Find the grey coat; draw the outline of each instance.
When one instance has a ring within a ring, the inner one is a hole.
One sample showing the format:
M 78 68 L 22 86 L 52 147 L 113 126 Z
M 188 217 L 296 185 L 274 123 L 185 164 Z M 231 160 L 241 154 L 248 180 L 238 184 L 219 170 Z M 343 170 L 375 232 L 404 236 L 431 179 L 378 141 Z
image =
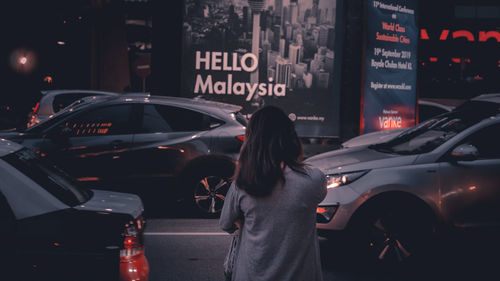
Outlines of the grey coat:
M 323 200 L 326 195 L 326 177 L 319 169 L 305 166 L 306 175 L 296 172 L 287 167 L 285 171 L 286 184 L 276 186 L 269 197 L 259 198 L 251 196 L 233 184 L 228 191 L 220 219 L 220 225 L 222 229 L 230 233 L 236 230 L 234 223 L 238 218 L 243 219 L 243 225 L 240 231 L 240 246 L 233 274 L 233 281 L 289 281 L 293 280 L 302 281 L 322 281 L 322 276 L 317 235 L 315 225 L 317 204 Z

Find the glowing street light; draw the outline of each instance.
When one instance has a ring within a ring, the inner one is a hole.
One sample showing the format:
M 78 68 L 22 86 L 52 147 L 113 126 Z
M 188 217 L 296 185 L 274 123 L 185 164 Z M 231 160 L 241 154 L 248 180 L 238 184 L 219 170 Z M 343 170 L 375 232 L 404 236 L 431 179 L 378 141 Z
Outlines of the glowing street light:
M 25 65 L 28 61 L 27 57 L 23 56 L 22 55 L 19 59 L 19 63 L 23 65 Z
M 18 73 L 23 74 L 30 74 L 36 68 L 37 64 L 37 57 L 34 51 L 30 49 L 26 48 L 20 48 L 13 50 L 9 57 L 10 65 L 13 70 Z

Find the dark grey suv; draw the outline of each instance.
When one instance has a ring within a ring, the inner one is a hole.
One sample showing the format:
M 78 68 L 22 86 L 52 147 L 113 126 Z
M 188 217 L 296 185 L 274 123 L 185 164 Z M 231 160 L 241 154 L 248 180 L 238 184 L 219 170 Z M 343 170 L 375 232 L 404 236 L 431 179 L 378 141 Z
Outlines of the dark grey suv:
M 229 182 L 234 170 L 234 163 L 244 138 L 246 119 L 241 115 L 239 106 L 214 102 L 181 98 L 137 95 L 126 95 L 114 97 L 105 97 L 85 102 L 63 110 L 49 119 L 23 131 L 0 134 L 0 136 L 17 142 L 34 149 L 43 156 L 53 161 L 79 181 L 88 183 L 92 187 L 136 193 L 141 196 L 147 209 L 160 203 L 163 209 L 169 200 L 191 204 L 206 213 L 218 213 L 222 207 Z

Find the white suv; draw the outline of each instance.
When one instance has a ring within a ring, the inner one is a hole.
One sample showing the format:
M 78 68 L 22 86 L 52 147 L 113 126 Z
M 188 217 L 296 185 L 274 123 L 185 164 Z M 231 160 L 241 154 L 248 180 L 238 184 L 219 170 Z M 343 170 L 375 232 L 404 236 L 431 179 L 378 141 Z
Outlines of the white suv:
M 500 225 L 500 94 L 490 94 L 477 97 L 448 113 L 442 114 L 402 133 L 388 142 L 342 149 L 325 153 L 309 158 L 306 162 L 321 169 L 328 177 L 328 194 L 318 208 L 317 227 L 320 231 L 348 233 L 357 250 L 365 250 L 373 260 L 391 260 L 402 261 L 423 250 L 436 230 L 443 226 L 462 228 Z

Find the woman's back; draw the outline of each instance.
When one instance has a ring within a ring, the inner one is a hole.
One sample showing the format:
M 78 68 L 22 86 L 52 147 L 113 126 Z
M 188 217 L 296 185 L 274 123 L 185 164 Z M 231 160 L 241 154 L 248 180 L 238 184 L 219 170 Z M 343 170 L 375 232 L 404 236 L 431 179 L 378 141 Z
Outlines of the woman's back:
M 317 204 L 326 196 L 326 178 L 320 170 L 305 166 L 302 161 L 303 152 L 301 142 L 295 130 L 294 124 L 282 110 L 274 106 L 266 106 L 253 113 L 246 129 L 245 140 L 242 146 L 235 175 L 236 179 L 227 194 L 220 220 L 221 228 L 228 232 L 234 232 L 237 223 L 241 225 L 239 249 L 232 272 L 232 279 L 238 281 L 292 281 L 315 281 L 322 280 L 318 241 L 315 228 Z
M 275 186 L 270 196 L 262 197 L 252 196 L 233 185 L 228 193 L 220 222 L 221 226 L 224 230 L 231 231 L 235 217 L 242 217 L 243 225 L 240 233 L 241 237 L 239 252 L 234 271 L 233 280 L 321 280 L 321 272 L 315 224 L 316 206 L 326 196 L 326 180 L 324 174 L 317 169 L 305 166 L 304 173 L 294 171 L 287 167 L 284 172 L 285 184 L 279 184 Z

